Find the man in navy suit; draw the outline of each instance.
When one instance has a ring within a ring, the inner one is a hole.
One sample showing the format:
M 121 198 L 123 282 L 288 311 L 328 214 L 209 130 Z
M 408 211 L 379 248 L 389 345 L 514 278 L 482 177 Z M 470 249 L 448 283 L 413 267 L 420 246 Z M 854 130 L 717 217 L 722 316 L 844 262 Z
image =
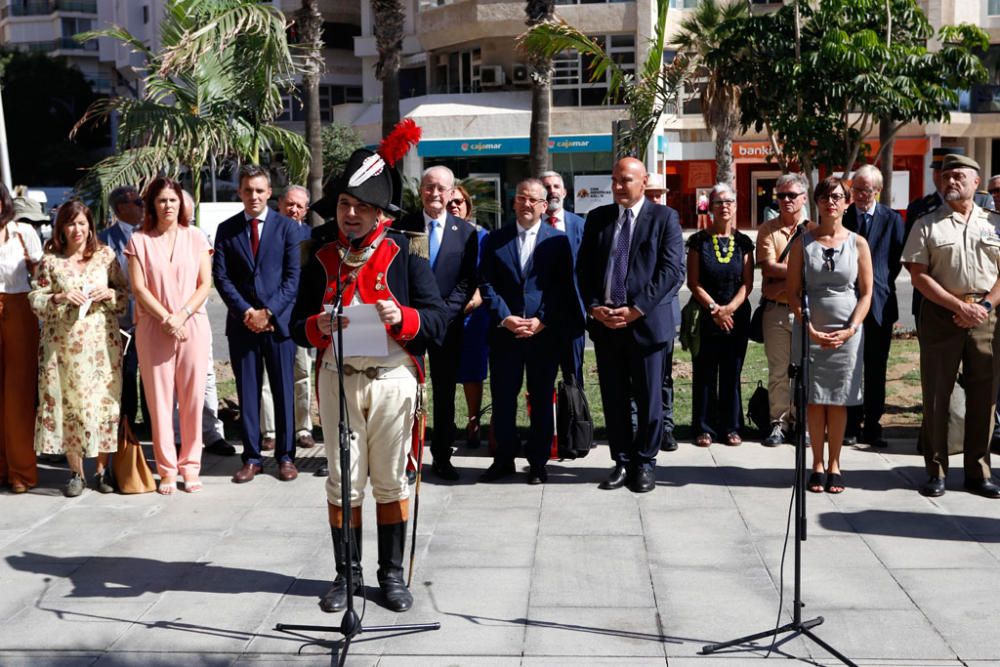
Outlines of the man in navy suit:
M 476 289 L 476 270 L 478 254 L 478 239 L 474 226 L 446 212 L 445 206 L 454 188 L 454 175 L 446 166 L 434 166 L 425 170 L 421 178 L 420 191 L 422 210 L 404 217 L 392 227 L 404 231 L 423 232 L 428 235 L 429 260 L 447 309 L 447 331 L 442 345 L 429 345 L 428 349 L 433 396 L 431 452 L 433 457 L 432 470 L 441 479 L 452 481 L 459 479 L 459 474 L 451 463 L 452 447 L 455 437 L 455 398 L 465 307 Z
M 556 171 L 546 171 L 541 176 L 541 181 L 547 192 L 547 209 L 542 218 L 543 222 L 566 234 L 571 246 L 574 267 L 583 235 L 584 219 L 565 208 L 564 204 L 567 193 L 562 176 Z M 564 382 L 571 375 L 576 378 L 577 386 L 583 387 L 583 374 L 582 370 L 585 341 L 585 334 L 581 328 L 579 334 L 562 343 L 559 353 L 559 364 Z M 574 289 L 577 293 L 577 300 L 580 306 L 581 317 L 583 316 L 582 303 L 579 299 L 574 270 L 573 281 Z
M 289 334 L 289 319 L 298 288 L 302 234 L 297 223 L 269 209 L 266 204 L 272 193 L 268 172 L 255 165 L 249 165 L 240 170 L 239 195 L 244 205 L 244 210 L 220 224 L 216 232 L 213 271 L 215 286 L 227 307 L 226 331 L 240 406 L 240 417 L 243 445 L 243 467 L 232 477 L 235 483 L 249 482 L 262 470 L 261 437 L 259 416 L 264 366 L 270 380 L 276 419 L 274 458 L 279 464 L 279 480 L 290 481 L 297 477 L 292 429 L 295 344 Z
M 587 326 L 595 346 L 601 393 L 614 469 L 600 486 L 604 489 L 618 489 L 630 481 L 632 490 L 640 494 L 655 487 L 655 458 L 660 448 L 663 430 L 661 393 L 666 348 L 674 336 L 675 325 L 671 299 L 684 277 L 684 247 L 678 213 L 671 208 L 647 202 L 643 195 L 648 175 L 642 162 L 632 157 L 618 160 L 612 173 L 612 190 L 616 203 L 596 208 L 588 214 L 576 267 L 579 287 L 588 318 Z M 637 427 L 634 433 L 630 421 L 629 401 L 634 398 L 637 410 Z
M 490 373 L 493 404 L 493 424 L 497 445 L 493 463 L 480 479 L 486 482 L 494 481 L 515 473 L 514 459 L 519 446 L 516 423 L 518 397 L 526 374 L 530 406 L 530 432 L 526 454 L 530 465 L 528 484 L 541 484 L 548 480 L 545 465 L 549 457 L 554 429 L 552 396 L 561 351 L 567 339 L 583 332 L 583 321 L 572 279 L 573 259 L 568 236 L 540 220 L 547 207 L 547 192 L 541 181 L 531 178 L 517 184 L 514 206 L 516 223 L 491 232 L 485 242 L 480 267 L 480 291 L 484 305 L 491 314 L 490 342 Z
M 886 447 L 888 443 L 883 439 L 880 420 L 885 410 L 885 387 L 887 364 L 892 338 L 893 325 L 898 318 L 898 307 L 894 281 L 902 268 L 900 259 L 905 239 L 903 219 L 898 212 L 877 202 L 884 183 L 880 170 L 872 165 L 864 165 L 857 170 L 851 183 L 852 203 L 844 215 L 843 222 L 845 227 L 866 239 L 871 250 L 873 270 L 873 292 L 870 310 L 864 321 L 864 406 L 849 406 L 846 443 L 850 445 L 860 440 L 874 447 Z

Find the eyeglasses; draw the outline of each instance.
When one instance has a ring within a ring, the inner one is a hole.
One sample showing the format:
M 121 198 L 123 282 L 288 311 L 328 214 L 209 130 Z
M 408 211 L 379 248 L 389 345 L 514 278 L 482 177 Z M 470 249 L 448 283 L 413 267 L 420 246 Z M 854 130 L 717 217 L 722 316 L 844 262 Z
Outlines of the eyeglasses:
M 823 201 L 830 201 L 836 203 L 846 200 L 846 196 L 842 194 L 838 193 L 832 193 L 818 196 L 818 200 Z
M 775 194 L 775 197 L 780 200 L 793 200 L 804 194 L 804 192 L 780 192 Z
M 464 199 L 460 198 L 450 200 L 445 204 L 450 207 L 455 206 L 465 205 L 466 203 Z
M 823 265 L 825 270 L 829 271 L 833 271 L 835 267 L 835 257 L 836 249 L 832 248 L 824 248 L 823 253 L 824 260 Z
M 718 206 L 728 206 L 733 205 L 737 202 L 733 199 L 717 199 L 712 202 L 713 205 Z
M 874 194 L 875 190 L 871 188 L 852 187 L 851 190 L 854 192 L 865 195 L 869 195 Z
M 547 203 L 547 199 L 539 199 L 530 197 L 526 195 L 522 195 L 518 194 L 520 195 L 516 195 L 514 199 L 516 204 L 524 204 L 535 205 L 539 203 Z

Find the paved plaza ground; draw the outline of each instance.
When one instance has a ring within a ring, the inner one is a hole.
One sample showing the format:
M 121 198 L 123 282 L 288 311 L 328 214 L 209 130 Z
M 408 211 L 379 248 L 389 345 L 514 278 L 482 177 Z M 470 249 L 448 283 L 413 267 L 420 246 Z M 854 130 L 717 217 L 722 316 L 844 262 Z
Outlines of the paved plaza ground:
M 364 619 L 366 625 L 440 621 L 440 632 L 362 636 L 353 645 L 348 665 L 659 665 L 682 666 L 762 664 L 767 642 L 708 657 L 697 654 L 703 645 L 773 626 L 777 620 L 781 555 L 790 498 L 793 447 L 765 448 L 749 441 L 741 447 L 700 449 L 683 442 L 678 452 L 660 453 L 657 490 L 645 495 L 596 489 L 609 466 L 603 445 L 583 460 L 552 463 L 549 484 L 529 488 L 520 474 L 513 483 L 474 484 L 489 461 L 483 450 L 459 452 L 454 460 L 464 475 L 458 484 L 423 483 L 413 610 L 395 615 L 378 604 L 373 506 L 365 506 L 365 567 L 368 598 Z M 316 603 L 331 579 L 333 567 L 322 479 L 309 475 L 319 460 L 305 459 L 297 482 L 277 482 L 273 460 L 253 483 L 237 486 L 228 481 L 239 460 L 206 455 L 202 494 L 103 496 L 91 491 L 74 500 L 60 496 L 65 470 L 44 468 L 40 487 L 23 496 L 0 495 L 0 666 L 335 664 L 336 634 L 274 631 L 275 623 L 339 624 L 340 616 L 323 614 Z M 843 456 L 847 491 L 840 496 L 807 494 L 809 538 L 803 547 L 804 618 L 826 617 L 815 633 L 862 665 L 1000 665 L 1000 504 L 961 492 L 957 469 L 943 498 L 926 500 L 914 491 L 925 475 L 910 441 L 894 441 L 886 452 L 852 448 Z M 838 664 L 812 642 L 794 639 L 778 646 L 770 663 Z M 792 563 L 785 567 L 784 622 L 790 615 Z

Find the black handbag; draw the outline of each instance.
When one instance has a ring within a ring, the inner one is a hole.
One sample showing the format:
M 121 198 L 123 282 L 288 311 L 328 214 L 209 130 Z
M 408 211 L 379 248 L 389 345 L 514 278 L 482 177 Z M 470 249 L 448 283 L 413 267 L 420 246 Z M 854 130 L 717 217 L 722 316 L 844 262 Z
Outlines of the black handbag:
M 761 435 L 767 434 L 770 427 L 770 418 L 769 397 L 767 389 L 763 386 L 762 382 L 758 381 L 757 386 L 749 400 L 747 410 L 747 419 Z

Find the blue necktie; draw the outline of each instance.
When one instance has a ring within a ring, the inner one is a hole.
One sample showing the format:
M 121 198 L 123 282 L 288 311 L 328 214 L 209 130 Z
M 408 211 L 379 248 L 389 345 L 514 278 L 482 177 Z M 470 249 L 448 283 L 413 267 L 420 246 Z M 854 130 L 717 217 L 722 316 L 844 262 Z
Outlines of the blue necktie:
M 862 223 L 860 229 L 858 230 L 860 235 L 866 238 L 872 221 L 873 216 L 867 212 L 862 215 Z
M 625 210 L 624 221 L 615 246 L 611 280 L 610 297 L 613 306 L 625 306 L 627 294 L 626 287 L 632 216 L 631 208 Z
M 432 267 L 435 265 L 436 260 L 440 247 L 439 249 L 440 244 L 438 235 L 436 232 L 437 228 L 440 223 L 436 220 L 432 220 L 430 223 L 429 237 L 428 241 L 429 247 L 429 261 Z

